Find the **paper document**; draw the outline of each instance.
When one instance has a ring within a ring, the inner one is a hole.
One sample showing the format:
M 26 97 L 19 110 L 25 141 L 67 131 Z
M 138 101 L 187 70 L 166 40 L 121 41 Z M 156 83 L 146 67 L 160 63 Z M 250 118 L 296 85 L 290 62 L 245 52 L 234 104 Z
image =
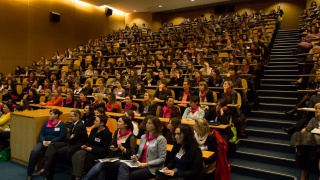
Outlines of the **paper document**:
M 315 128 L 310 132 L 316 134 L 320 134 L 320 129 L 316 128 Z
M 126 164 L 130 167 L 134 168 L 138 166 L 140 163 L 139 161 L 127 160 L 120 160 L 120 162 L 122 162 Z
M 98 159 L 98 161 L 103 163 L 106 162 L 114 162 L 119 160 L 119 157 L 114 157 L 116 158 L 110 158 Z

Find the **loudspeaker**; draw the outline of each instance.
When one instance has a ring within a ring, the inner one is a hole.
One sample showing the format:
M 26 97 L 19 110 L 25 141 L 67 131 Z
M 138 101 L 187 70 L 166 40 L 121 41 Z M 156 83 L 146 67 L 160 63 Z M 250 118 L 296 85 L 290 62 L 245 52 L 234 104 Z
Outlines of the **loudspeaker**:
M 50 21 L 55 22 L 59 22 L 60 20 L 60 14 L 55 12 L 50 12 Z
M 105 9 L 105 15 L 108 16 L 112 15 L 113 11 L 113 10 L 107 7 Z

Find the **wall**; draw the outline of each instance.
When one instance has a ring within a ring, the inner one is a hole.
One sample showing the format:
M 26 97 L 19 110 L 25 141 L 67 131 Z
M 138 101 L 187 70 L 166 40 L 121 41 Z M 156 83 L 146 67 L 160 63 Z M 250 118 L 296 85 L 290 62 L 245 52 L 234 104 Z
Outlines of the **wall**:
M 298 28 L 299 20 L 299 16 L 300 12 L 304 10 L 306 6 L 306 2 L 302 0 L 270 0 L 266 1 L 254 1 L 238 3 L 235 4 L 235 11 L 239 13 L 246 11 L 250 13 L 254 10 L 262 10 L 269 13 L 271 9 L 275 9 L 279 4 L 284 11 L 283 25 L 283 29 L 291 29 Z M 189 18 L 192 20 L 198 17 L 199 19 L 201 14 L 205 15 L 206 18 L 209 19 L 210 15 L 214 14 L 214 7 L 208 7 L 210 8 L 205 8 L 193 10 L 182 11 L 174 13 L 156 13 L 155 18 L 152 20 L 158 22 L 158 24 L 162 24 L 165 22 L 171 22 L 174 24 L 180 24 L 185 18 Z M 155 27 L 158 28 L 160 27 Z
M 136 13 L 126 13 L 125 16 L 125 24 L 129 24 L 130 28 L 133 24 L 133 23 L 137 23 L 136 24 L 139 28 L 143 26 L 142 25 L 144 22 L 146 26 L 150 28 L 152 28 L 152 13 L 150 12 L 138 12 Z
M 91 38 L 95 38 L 99 36 L 104 35 L 114 30 L 124 26 L 124 13 L 113 11 L 113 16 L 104 16 L 104 7 L 97 7 L 75 0 L 60 1 L 54 0 L 6 0 L 0 2 L 0 40 L 1 38 L 0 47 L 0 72 L 6 73 L 13 72 L 16 65 L 26 66 L 24 65 L 31 65 L 32 61 L 38 61 L 41 55 L 50 58 L 53 56 L 54 51 L 62 52 L 69 47 L 73 48 L 80 44 L 84 44 Z M 61 14 L 60 22 L 56 23 L 49 21 L 49 11 L 57 12 Z

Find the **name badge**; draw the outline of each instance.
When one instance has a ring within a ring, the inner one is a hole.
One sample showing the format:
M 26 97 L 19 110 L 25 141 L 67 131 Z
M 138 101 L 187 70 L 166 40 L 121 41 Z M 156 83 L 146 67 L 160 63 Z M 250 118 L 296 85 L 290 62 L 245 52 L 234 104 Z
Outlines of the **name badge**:
M 206 146 L 201 146 L 200 149 L 203 150 L 208 150 L 208 147 Z
M 155 143 L 150 143 L 150 147 L 155 147 L 156 143 L 154 142 Z
M 176 156 L 178 159 L 181 159 L 182 155 L 179 153 L 177 153 Z
M 95 141 L 98 142 L 102 141 L 101 140 L 100 138 L 95 137 Z
M 125 143 L 125 140 L 121 140 L 121 143 Z
M 118 94 L 122 94 L 121 90 L 120 92 L 119 90 Z
M 57 127 L 53 130 L 56 131 L 60 131 L 60 127 Z
M 146 144 L 148 147 L 150 143 L 148 142 Z

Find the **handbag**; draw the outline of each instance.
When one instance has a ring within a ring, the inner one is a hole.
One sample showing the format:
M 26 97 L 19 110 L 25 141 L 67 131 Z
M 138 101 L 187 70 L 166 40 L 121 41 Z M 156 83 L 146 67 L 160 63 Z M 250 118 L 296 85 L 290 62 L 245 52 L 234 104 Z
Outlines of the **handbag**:
M 231 125 L 231 131 L 233 132 L 233 136 L 230 140 L 230 142 L 236 142 L 237 140 L 237 130 L 233 123 Z

